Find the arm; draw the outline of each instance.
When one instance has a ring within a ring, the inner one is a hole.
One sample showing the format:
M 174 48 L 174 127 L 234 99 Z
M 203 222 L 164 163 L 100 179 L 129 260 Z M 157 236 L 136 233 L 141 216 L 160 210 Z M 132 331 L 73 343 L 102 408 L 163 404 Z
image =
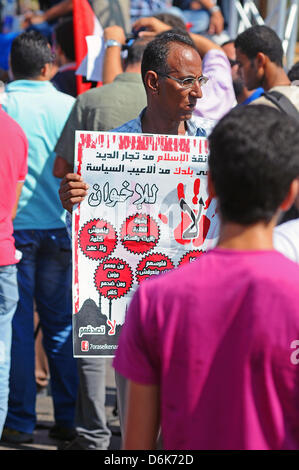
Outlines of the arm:
M 210 19 L 210 23 L 208 33 L 211 35 L 215 34 L 219 34 L 223 31 L 224 27 L 224 19 L 220 9 L 215 3 L 213 0 L 194 0 L 194 2 L 199 4 L 204 8 L 209 11 L 211 16 Z
M 128 389 L 128 397 L 125 432 L 123 450 L 143 450 L 156 449 L 156 445 L 158 434 L 160 418 L 159 417 L 159 387 L 155 385 L 143 385 L 130 381 L 129 380 Z
M 208 38 L 199 34 L 191 33 L 189 33 L 195 45 L 198 50 L 201 57 L 203 58 L 206 54 L 208 52 L 213 49 L 217 49 L 222 51 L 221 47 L 214 42 Z
M 114 80 L 116 76 L 123 72 L 123 68 L 121 56 L 121 46 L 111 46 L 106 48 L 103 65 L 103 83 L 105 84 L 110 83 Z M 115 40 L 121 45 L 125 44 L 125 34 L 123 30 L 120 26 L 115 25 L 105 28 L 104 33 L 104 39 L 106 43 L 109 40 Z
M 138 20 L 133 24 L 133 28 L 137 30 L 137 31 L 141 28 L 146 28 L 146 30 L 139 33 L 139 36 L 154 36 L 163 32 L 171 29 L 172 28 L 161 21 L 153 17 L 149 17 L 147 18 L 142 18 Z M 189 33 L 202 58 L 209 50 L 214 49 L 222 50 L 220 46 L 219 46 L 211 40 L 201 35 L 193 33 Z
M 83 180 L 79 174 L 75 173 L 67 173 L 61 182 L 59 191 L 59 195 L 63 208 L 71 213 L 74 205 L 75 205 L 83 201 L 87 194 L 88 186 Z
M 60 136 L 54 150 L 55 150 L 56 156 L 53 167 L 53 174 L 55 177 L 62 178 L 68 173 L 73 173 L 74 169 L 75 136 L 76 130 L 85 129 L 90 129 L 86 126 L 84 106 L 81 106 L 81 97 L 78 97 L 70 113 Z
M 24 182 L 22 181 L 23 182 L 18 182 L 16 188 L 16 198 L 12 213 L 12 219 L 14 219 L 16 215 L 19 199 L 20 197 Z
M 53 20 L 57 18 L 65 15 L 73 10 L 73 1 L 71 0 L 64 0 L 50 8 L 41 14 L 37 14 L 31 13 L 26 15 L 25 18 L 25 23 L 26 21 L 30 24 L 35 24 Z

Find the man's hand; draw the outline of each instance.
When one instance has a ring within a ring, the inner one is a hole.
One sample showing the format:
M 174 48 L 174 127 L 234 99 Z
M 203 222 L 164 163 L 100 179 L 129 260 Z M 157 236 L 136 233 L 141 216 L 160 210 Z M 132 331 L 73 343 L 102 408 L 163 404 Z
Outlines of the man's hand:
M 211 35 L 219 34 L 223 31 L 224 27 L 224 19 L 222 14 L 220 10 L 218 11 L 216 11 L 211 14 L 209 28 L 208 33 Z
M 71 213 L 74 205 L 75 205 L 83 201 L 87 194 L 88 186 L 83 180 L 79 174 L 75 173 L 68 173 L 62 180 L 60 185 L 59 194 L 60 200 L 64 209 L 65 209 Z
M 137 32 L 139 37 L 154 36 L 163 32 L 171 29 L 171 27 L 156 18 L 152 17 L 145 17 L 139 19 L 132 25 L 132 29 Z
M 104 29 L 104 39 L 105 41 L 109 40 L 109 39 L 118 41 L 121 44 L 125 44 L 126 39 L 124 31 L 121 27 L 117 25 L 112 25 L 114 26 L 110 26 Z

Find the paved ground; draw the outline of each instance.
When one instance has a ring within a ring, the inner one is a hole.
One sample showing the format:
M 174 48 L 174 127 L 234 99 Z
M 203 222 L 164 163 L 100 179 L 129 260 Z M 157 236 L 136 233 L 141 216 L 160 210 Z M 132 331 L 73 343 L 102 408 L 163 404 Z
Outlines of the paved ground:
M 37 426 L 34 432 L 34 442 L 29 444 L 15 445 L 0 442 L 0 451 L 5 450 L 52 450 L 58 450 L 59 442 L 49 438 L 48 434 L 49 428 L 53 426 L 54 422 L 52 400 L 51 396 L 44 394 L 39 394 L 37 397 Z M 108 424 L 112 432 L 112 437 L 110 447 L 111 450 L 115 450 L 120 449 L 121 443 L 119 424 L 117 416 L 114 416 L 113 412 L 116 402 L 116 391 L 114 377 L 114 372 L 111 366 L 111 360 L 107 359 L 106 395 L 106 409 Z

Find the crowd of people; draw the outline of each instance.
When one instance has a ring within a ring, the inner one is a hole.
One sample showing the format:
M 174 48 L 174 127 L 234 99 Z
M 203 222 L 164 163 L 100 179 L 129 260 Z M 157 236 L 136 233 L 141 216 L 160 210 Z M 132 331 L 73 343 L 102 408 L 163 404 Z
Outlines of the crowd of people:
M 216 246 L 194 262 L 140 286 L 130 303 L 114 361 L 118 413 L 124 449 L 192 449 L 273 450 L 299 449 L 298 400 L 299 292 L 299 109 L 298 64 L 285 71 L 282 43 L 274 30 L 264 25 L 251 26 L 234 38 L 223 36 L 227 22 L 227 3 L 210 0 L 128 1 L 107 19 L 104 13 L 107 1 L 95 0 L 90 3 L 104 26 L 105 53 L 102 83 L 81 94 L 77 94 L 72 8 L 72 0 L 47 2 L 44 13 L 26 13 L 26 28 L 13 38 L 9 55 L 9 70 L 2 76 L 5 86 L 0 96 L 0 134 L 1 138 L 0 179 L 2 189 L 0 245 L 0 437 L 4 442 L 27 443 L 34 441 L 37 395 L 35 314 L 40 324 L 54 410 L 55 425 L 49 431 L 50 437 L 59 441 L 61 450 L 105 450 L 109 448 L 111 436 L 105 413 L 106 360 L 99 357 L 74 358 L 72 347 L 72 278 L 71 217 L 73 207 L 84 200 L 88 192 L 88 185 L 74 170 L 75 130 L 196 136 L 209 138 L 210 146 L 208 184 L 209 197 L 216 199 L 220 220 L 220 235 Z M 190 325 L 188 336 L 182 323 Z

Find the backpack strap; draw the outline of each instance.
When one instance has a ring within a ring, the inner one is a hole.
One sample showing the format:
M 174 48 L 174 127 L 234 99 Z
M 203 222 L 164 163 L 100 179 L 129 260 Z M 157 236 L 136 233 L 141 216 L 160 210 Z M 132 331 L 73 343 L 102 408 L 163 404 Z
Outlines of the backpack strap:
M 296 119 L 298 123 L 299 121 L 299 113 L 297 109 L 289 99 L 283 94 L 277 91 L 273 91 L 269 92 L 264 92 L 263 96 L 274 104 L 280 111 L 284 112 L 289 115 Z

